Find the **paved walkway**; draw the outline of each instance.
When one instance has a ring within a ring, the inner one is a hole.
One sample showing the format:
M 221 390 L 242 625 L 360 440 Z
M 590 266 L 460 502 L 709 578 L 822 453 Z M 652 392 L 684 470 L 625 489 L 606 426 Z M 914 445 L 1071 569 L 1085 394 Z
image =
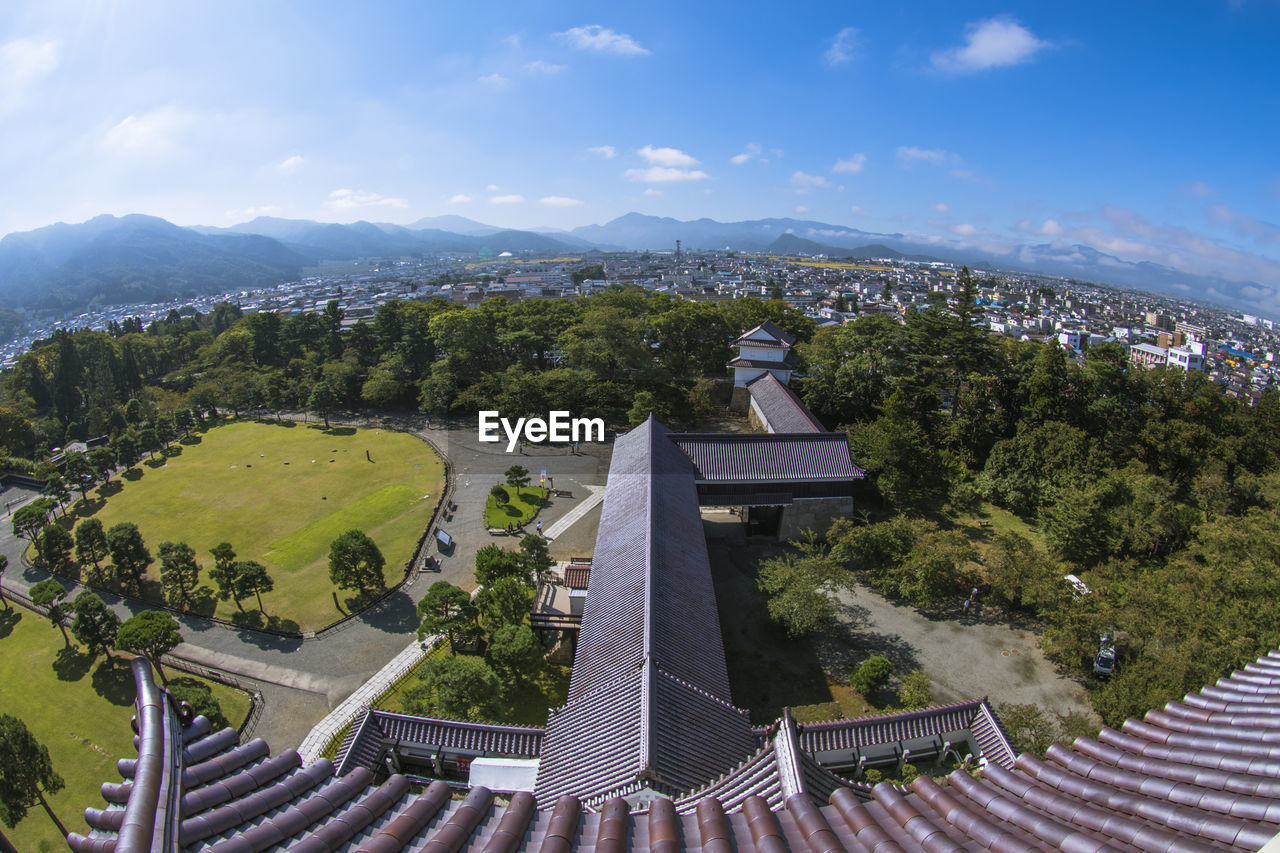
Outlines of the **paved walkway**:
M 439 560 L 438 572 L 421 572 L 382 602 L 321 637 L 306 640 L 276 636 L 191 617 L 178 618 L 185 641 L 178 652 L 199 664 L 273 684 L 258 732 L 291 732 L 290 740 L 271 743 L 275 752 L 301 743 L 299 738 L 325 715 L 320 709 L 333 710 L 401 653 L 412 638 L 416 646 L 417 604 L 433 581 L 443 579 L 471 590 L 474 556 L 480 547 L 494 542 L 510 548 L 517 543 L 508 537 L 490 537 L 483 525 L 482 512 L 490 486 L 503 481 L 506 468 L 521 463 L 537 478 L 542 468 L 574 497 L 554 499 L 538 515 L 548 528 L 592 496 L 588 486 L 605 483 L 612 445 L 582 445 L 583 453 L 573 454 L 566 447 L 534 446 L 522 453 L 505 453 L 501 444 L 480 444 L 475 422 L 425 426 L 423 418 L 397 415 L 382 418 L 330 419 L 330 423 L 400 429 L 425 439 L 451 462 L 453 477 L 449 493 L 457 508 L 452 520 L 441 523 L 457 542 L 450 554 L 433 553 Z M 3 575 L 3 586 L 24 592 L 50 574 L 21 560 L 28 543 L 14 536 L 7 519 L 0 519 L 0 552 L 9 558 L 9 567 Z M 104 593 L 103 599 L 124 620 L 148 608 L 144 602 Z M 10 488 L 4 502 L 30 499 L 35 494 Z M 574 538 L 595 540 L 584 522 L 573 529 Z M 59 577 L 73 599 L 81 586 Z M 587 512 L 588 521 L 599 514 Z
M 558 520 L 544 529 L 544 536 L 549 540 L 556 540 L 567 530 L 589 513 L 596 506 L 602 502 L 605 490 L 603 486 L 587 486 L 590 491 L 589 496 Z

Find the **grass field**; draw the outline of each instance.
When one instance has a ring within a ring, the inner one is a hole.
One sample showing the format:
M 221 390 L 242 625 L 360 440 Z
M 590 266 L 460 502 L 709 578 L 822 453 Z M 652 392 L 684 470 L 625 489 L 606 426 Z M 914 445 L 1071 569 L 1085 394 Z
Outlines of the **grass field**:
M 41 616 L 16 608 L 11 612 L 0 611 L 0 712 L 21 718 L 40 742 L 48 748 L 55 771 L 63 777 L 67 787 L 49 800 L 55 813 L 70 830 L 88 834 L 81 812 L 85 806 L 104 807 L 98 788 L 102 782 L 121 780 L 114 764 L 118 758 L 136 758 L 130 724 L 135 690 L 125 655 L 116 654 L 111 662 L 100 656 L 94 660 L 80 650 L 66 651 L 61 633 Z M 30 853 L 66 850 L 66 845 L 42 808 L 37 805 L 16 828 L 3 830 L 18 850 Z M 249 696 L 213 682 L 212 689 L 232 727 L 240 725 L 249 710 Z M 171 680 L 180 674 L 166 669 Z
M 263 604 L 273 628 L 315 630 L 345 615 L 335 607 L 328 572 L 328 552 L 331 541 L 347 529 L 360 528 L 376 541 L 386 560 L 384 574 L 389 585 L 398 582 L 444 486 L 443 463 L 426 442 L 396 431 L 339 427 L 326 431 L 315 425 L 240 421 L 218 426 L 173 447 L 179 452 L 167 459 L 147 460 L 89 494 L 89 501 L 72 506 L 73 517 L 97 516 L 106 528 L 123 521 L 136 523 L 154 557 L 162 541 L 185 541 L 194 548 L 204 571 L 214 564 L 209 550 L 222 541 L 230 542 L 239 559 L 263 562 L 276 583 L 274 591 L 263 596 Z M 249 613 L 239 613 L 234 602 L 214 602 L 211 585 L 202 573 L 206 593 L 192 607 L 197 612 L 216 615 L 255 627 L 263 620 L 252 597 L 242 602 Z M 149 569 L 148 594 L 159 596 L 159 558 Z M 350 591 L 338 594 L 347 609 L 361 604 Z
M 491 493 L 487 498 L 483 516 L 485 526 L 491 528 L 505 528 L 510 524 L 525 524 L 532 520 L 547 495 L 547 489 L 541 487 L 531 486 L 522 487 L 518 492 L 509 486 L 502 485 L 509 502 L 500 505 Z

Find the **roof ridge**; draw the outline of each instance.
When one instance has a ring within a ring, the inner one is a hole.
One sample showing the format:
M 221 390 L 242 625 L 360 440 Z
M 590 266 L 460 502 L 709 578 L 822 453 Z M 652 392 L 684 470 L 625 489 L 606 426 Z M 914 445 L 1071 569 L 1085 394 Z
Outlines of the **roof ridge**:
M 894 712 L 888 712 L 876 715 L 865 715 L 861 717 L 799 724 L 803 730 L 826 730 L 862 724 L 881 723 L 892 720 L 904 720 L 925 718 L 959 710 L 972 709 L 976 713 L 985 703 L 985 697 L 981 699 L 963 701 L 942 705 L 930 706 L 925 708 Z
M 418 722 L 438 723 L 461 728 L 473 728 L 500 731 L 516 730 L 523 732 L 545 732 L 545 727 L 529 726 L 489 721 L 478 721 L 460 720 L 444 717 L 428 717 L 409 714 L 382 709 L 368 708 L 369 714 L 384 717 L 398 718 Z
M 652 661 L 658 674 L 670 681 L 674 682 L 708 698 L 720 705 L 739 713 L 748 714 L 749 712 L 716 695 L 661 668 L 657 661 Z

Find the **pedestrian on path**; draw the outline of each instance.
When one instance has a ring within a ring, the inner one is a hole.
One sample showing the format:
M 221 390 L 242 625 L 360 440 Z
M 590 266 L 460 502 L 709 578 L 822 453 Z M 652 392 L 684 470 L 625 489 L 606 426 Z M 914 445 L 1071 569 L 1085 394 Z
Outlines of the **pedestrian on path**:
M 536 526 L 537 532 L 540 537 L 542 534 L 542 530 L 543 526 L 541 521 L 539 521 Z

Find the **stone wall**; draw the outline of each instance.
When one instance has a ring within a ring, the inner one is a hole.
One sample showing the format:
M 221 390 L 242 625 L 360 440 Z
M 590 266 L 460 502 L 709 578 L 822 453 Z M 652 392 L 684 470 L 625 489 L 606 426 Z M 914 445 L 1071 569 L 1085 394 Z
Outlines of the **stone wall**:
M 778 536 L 781 541 L 800 538 L 804 530 L 811 529 L 820 534 L 825 532 L 835 518 L 850 516 L 853 508 L 853 498 L 843 497 L 797 499 L 784 510 L 780 524 Z

